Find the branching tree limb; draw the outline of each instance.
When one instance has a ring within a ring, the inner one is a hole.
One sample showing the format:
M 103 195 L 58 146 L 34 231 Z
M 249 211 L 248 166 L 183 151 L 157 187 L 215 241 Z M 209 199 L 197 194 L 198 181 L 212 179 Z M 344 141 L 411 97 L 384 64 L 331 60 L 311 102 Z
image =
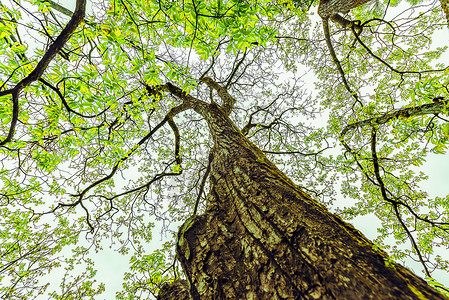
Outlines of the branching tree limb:
M 339 72 L 344 85 L 346 89 L 354 99 L 357 103 L 363 106 L 362 102 L 359 99 L 356 93 L 352 89 L 349 85 L 348 81 L 347 81 L 345 73 L 337 56 L 333 47 L 330 35 L 329 28 L 329 22 L 327 17 L 326 19 L 322 19 L 324 32 L 326 43 L 330 52 L 332 58 L 337 68 L 338 72 Z
M 56 93 L 60 99 L 62 103 L 68 112 L 79 116 L 85 118 L 94 118 L 100 116 L 105 113 L 108 109 L 108 107 L 103 110 L 97 114 L 93 115 L 86 115 L 79 113 L 75 110 L 71 109 L 64 96 L 58 88 L 54 86 L 43 78 L 39 78 L 39 82 L 43 83 L 44 85 L 48 87 Z
M 48 2 L 52 8 L 66 15 L 67 16 L 71 17 L 73 14 L 74 13 L 70 10 L 51 0 L 45 0 L 45 2 Z
M 85 211 L 87 216 L 86 220 L 92 233 L 94 229 L 90 221 L 88 209 L 83 205 L 83 200 L 85 196 L 91 189 L 108 180 L 112 178 L 116 173 L 121 165 L 138 149 L 166 123 L 168 122 L 170 126 L 174 132 L 175 136 L 175 160 L 178 165 L 182 162 L 179 154 L 180 146 L 180 140 L 179 131 L 176 125 L 173 121 L 172 118 L 179 113 L 189 108 L 188 104 L 184 103 L 171 109 L 167 114 L 162 121 L 161 121 L 131 149 L 121 158 L 116 162 L 111 171 L 107 175 L 92 183 L 85 188 L 77 194 L 72 195 L 72 197 L 76 197 L 78 199 L 74 202 L 70 203 L 59 203 L 52 211 L 65 207 L 73 207 L 80 205 Z M 168 174 L 163 174 L 160 176 L 155 177 L 162 177 Z M 182 172 L 175 172 L 176 174 L 180 174 Z
M 402 71 L 397 69 L 393 67 L 386 61 L 372 52 L 370 48 L 360 39 L 360 32 L 354 22 L 352 22 L 349 26 L 355 37 L 357 41 L 370 55 L 383 64 L 389 69 L 394 72 L 401 75 L 402 76 L 405 74 L 418 74 L 434 72 L 440 72 L 445 70 L 447 68 L 443 69 L 432 70 L 416 71 L 406 71 L 408 70 Z M 364 27 L 359 27 L 362 28 Z
M 385 124 L 392 120 L 402 118 L 408 118 L 418 116 L 433 114 L 437 114 L 441 113 L 446 109 L 449 102 L 448 100 L 443 100 L 435 102 L 424 104 L 420 106 L 416 107 L 408 107 L 396 110 L 392 112 L 384 114 L 378 117 L 375 117 L 365 120 L 349 124 L 341 131 L 340 136 L 340 140 L 343 144 L 347 144 L 344 141 L 344 136 L 351 130 L 369 125 L 369 126 L 373 126 Z
M 413 236 L 407 226 L 402 219 L 398 207 L 401 203 L 388 197 L 387 190 L 380 173 L 379 160 L 377 156 L 376 147 L 376 130 L 373 126 L 371 137 L 371 145 L 372 161 L 373 163 L 375 176 L 380 188 L 382 197 L 385 201 L 391 204 L 394 210 L 395 215 L 401 226 L 406 233 L 418 257 L 421 264 L 425 270 L 426 276 L 430 277 L 431 275 L 426 264 L 417 244 Z
M 49 47 L 42 58 L 32 72 L 26 77 L 19 82 L 12 88 L 4 91 L 0 91 L 0 96 L 11 95 L 11 100 L 13 105 L 12 118 L 9 131 L 7 136 L 4 140 L 0 142 L 0 146 L 4 145 L 12 140 L 19 115 L 19 95 L 22 90 L 33 82 L 39 79 L 44 72 L 51 61 L 60 51 L 78 26 L 84 19 L 85 14 L 86 0 L 77 0 L 75 12 L 66 26 L 55 40 Z
M 227 88 L 221 86 L 211 78 L 209 77 L 204 77 L 199 80 L 204 83 L 208 86 L 208 87 L 216 90 L 219 96 L 223 102 L 222 107 L 222 108 L 227 115 L 229 115 L 236 102 L 235 98 L 234 98 L 227 92 Z

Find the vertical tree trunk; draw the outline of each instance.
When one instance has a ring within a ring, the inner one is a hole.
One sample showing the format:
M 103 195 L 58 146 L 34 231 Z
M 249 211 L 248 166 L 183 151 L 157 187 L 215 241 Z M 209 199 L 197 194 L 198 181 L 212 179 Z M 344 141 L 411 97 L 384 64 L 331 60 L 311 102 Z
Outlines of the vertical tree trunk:
M 358 231 L 331 213 L 301 190 L 266 158 L 262 152 L 243 135 L 217 105 L 211 104 L 204 115 L 214 138 L 213 159 L 210 178 L 211 182 L 207 210 L 203 215 L 190 218 L 180 229 L 178 236 L 177 254 L 189 283 L 176 286 L 176 293 L 180 294 L 179 287 L 183 286 L 190 291 L 182 299 L 445 299 L 424 281 L 405 268 L 390 261 L 386 253 L 379 250 Z M 168 292 L 171 286 L 166 285 L 157 299 L 171 299 Z
M 370 0 L 321 0 L 319 5 L 318 12 L 321 18 L 326 19 L 327 19 L 339 13 L 348 13 L 351 9 L 359 6 L 367 2 L 372 1 Z

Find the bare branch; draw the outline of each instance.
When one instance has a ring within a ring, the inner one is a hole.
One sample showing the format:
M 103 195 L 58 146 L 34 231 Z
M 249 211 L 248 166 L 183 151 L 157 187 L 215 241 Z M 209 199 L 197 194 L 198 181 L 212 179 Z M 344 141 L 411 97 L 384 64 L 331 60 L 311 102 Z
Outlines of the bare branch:
M 398 70 L 393 67 L 387 62 L 372 52 L 370 48 L 361 40 L 359 36 L 359 32 L 355 31 L 358 29 L 353 21 L 349 26 L 351 29 L 356 39 L 360 44 L 370 55 L 383 64 L 392 71 L 396 73 L 401 75 L 401 76 L 405 74 L 418 74 L 435 72 L 439 72 L 443 71 L 449 67 L 442 69 L 433 70 L 415 71 L 404 71 Z
M 65 207 L 74 207 L 80 204 L 86 212 L 87 218 L 87 222 L 92 232 L 93 231 L 93 227 L 90 222 L 89 213 L 85 207 L 83 203 L 83 199 L 89 190 L 102 183 L 112 178 L 118 170 L 121 165 L 141 146 L 155 133 L 167 122 L 171 123 L 172 130 L 174 128 L 176 144 L 175 148 L 176 162 L 180 164 L 181 161 L 179 155 L 179 131 L 177 132 L 177 128 L 173 121 L 170 121 L 176 114 L 185 110 L 189 108 L 187 104 L 182 104 L 176 107 L 175 107 L 170 110 L 162 121 L 157 125 L 146 135 L 131 149 L 121 158 L 116 162 L 109 174 L 94 182 L 85 188 L 79 193 L 71 196 L 79 198 L 75 202 L 71 203 L 59 203 L 53 210 L 53 212 L 60 208 Z M 169 173 L 170 174 L 165 173 L 161 174 L 155 177 L 161 177 L 169 175 L 178 175 L 182 172 L 178 172 L 173 174 Z M 125 194 L 129 192 L 123 193 Z

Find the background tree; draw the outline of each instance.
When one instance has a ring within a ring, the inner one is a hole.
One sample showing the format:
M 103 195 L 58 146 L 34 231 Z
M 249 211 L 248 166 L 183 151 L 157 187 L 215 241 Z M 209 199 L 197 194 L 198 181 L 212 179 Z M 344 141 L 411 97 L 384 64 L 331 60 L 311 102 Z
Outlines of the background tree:
M 170 253 L 176 238 L 154 253 L 146 253 L 155 220 L 162 221 L 164 232 L 183 224 L 177 242 L 183 267 L 191 274 L 198 273 L 198 264 L 187 265 L 191 258 L 206 252 L 194 251 L 189 234 L 216 214 L 225 189 L 215 195 L 206 192 L 216 190 L 213 180 L 219 173 L 244 189 L 243 178 L 222 163 L 224 158 L 248 158 L 246 170 L 264 170 L 260 186 L 269 182 L 276 192 L 269 196 L 264 188 L 258 199 L 278 199 L 280 191 L 289 191 L 276 211 L 283 212 L 288 201 L 308 205 L 306 220 L 312 215 L 328 216 L 325 228 L 309 223 L 306 232 L 321 232 L 333 224 L 362 242 L 358 253 L 371 253 L 377 260 L 373 267 L 401 275 L 391 291 L 439 297 L 420 280 L 390 259 L 356 232 L 306 196 L 265 158 L 262 152 L 313 197 L 329 205 L 336 196 L 332 183 L 339 174 L 343 175 L 342 194 L 357 201 L 351 208 L 338 207 L 337 212 L 346 219 L 373 212 L 383 224 L 376 244 L 390 251 L 393 259 L 400 261 L 407 255 L 419 260 L 428 277 L 434 269 L 447 270 L 447 261 L 432 251 L 447 246 L 447 197 L 429 199 L 417 184 L 425 175 L 412 173 L 411 165 L 420 165 L 429 151 L 444 153 L 447 140 L 446 108 L 447 90 L 447 67 L 436 62 L 444 49 L 428 50 L 433 32 L 446 25 L 438 2 L 404 6 L 405 17 L 388 17 L 388 4 L 381 18 L 376 11 L 360 7 L 352 10 L 349 16 L 335 17 L 326 39 L 322 39 L 322 27 L 314 31 L 307 10 L 313 3 L 303 5 L 222 1 L 199 2 L 135 1 L 92 2 L 90 12 L 84 13 L 85 1 L 78 1 L 73 14 L 51 1 L 14 2 L 1 5 L 1 74 L 0 92 L 2 129 L 2 235 L 1 262 L 2 296 L 26 299 L 45 292 L 48 285 L 39 278 L 64 266 L 65 274 L 58 290 L 49 292 L 53 298 L 81 297 L 88 298 L 102 292 L 104 286 L 95 283 L 95 271 L 89 253 L 110 241 L 122 254 L 130 256 L 130 273 L 125 275 L 125 286 L 119 297 L 146 297 L 157 292 L 163 282 L 179 273 Z M 343 279 L 322 274 L 290 291 L 281 282 L 277 289 L 288 294 L 333 295 Z M 338 241 L 330 231 L 330 237 L 315 234 L 304 245 L 311 245 L 322 239 L 330 241 L 323 251 L 305 257 L 323 257 L 322 261 L 304 262 L 328 271 L 331 265 L 342 269 L 344 250 L 337 259 L 328 255 Z M 305 64 L 315 71 L 318 94 L 307 95 L 298 74 Z M 223 146 L 227 141 L 216 138 L 223 129 L 229 130 L 231 142 L 242 147 L 212 147 L 213 140 Z M 392 232 L 399 243 L 410 242 L 411 248 L 390 248 L 384 241 Z M 286 241 L 274 238 L 274 250 L 295 261 L 302 261 L 282 250 Z M 305 236 L 296 223 L 286 223 L 283 230 L 293 236 Z M 309 121 L 321 112 L 329 115 L 327 128 Z M 204 280 L 209 287 L 226 287 L 228 283 L 190 276 Z M 249 232 L 266 242 L 266 232 L 257 232 L 256 221 Z M 326 152 L 343 144 L 344 154 L 331 156 Z M 226 114 L 261 151 L 247 141 L 229 121 Z M 296 220 L 274 213 L 276 222 Z M 335 284 L 325 287 L 321 282 L 330 276 Z M 267 261 L 248 258 L 264 267 Z M 281 277 L 267 278 L 265 286 Z M 276 287 L 272 286 L 265 293 L 275 293 Z M 182 289 L 186 282 L 178 281 L 177 286 Z M 243 191 L 254 193 L 253 187 Z

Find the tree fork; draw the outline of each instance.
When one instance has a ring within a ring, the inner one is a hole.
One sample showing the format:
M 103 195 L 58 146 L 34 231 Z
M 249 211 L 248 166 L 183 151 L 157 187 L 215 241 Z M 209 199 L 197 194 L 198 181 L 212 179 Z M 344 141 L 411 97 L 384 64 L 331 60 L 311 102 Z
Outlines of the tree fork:
M 163 286 L 157 299 L 174 299 L 171 290 L 181 299 L 447 299 L 406 268 L 394 262 L 356 229 L 328 211 L 299 188 L 265 157 L 263 153 L 243 135 L 221 109 L 215 104 L 210 104 L 203 115 L 208 123 L 214 139 L 213 156 L 210 175 L 210 191 L 207 198 L 207 208 L 203 215 L 191 217 L 181 227 L 178 234 L 177 255 L 188 281 L 177 282 Z

